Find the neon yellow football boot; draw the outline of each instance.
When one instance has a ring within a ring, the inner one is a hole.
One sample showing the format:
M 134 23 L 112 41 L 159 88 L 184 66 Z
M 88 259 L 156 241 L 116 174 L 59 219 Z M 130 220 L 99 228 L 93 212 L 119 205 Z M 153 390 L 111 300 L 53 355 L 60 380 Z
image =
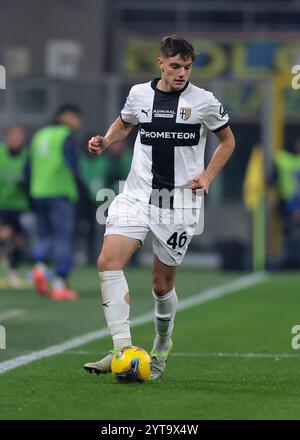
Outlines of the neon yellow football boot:
M 152 359 L 151 368 L 152 373 L 149 379 L 151 381 L 156 380 L 161 378 L 165 370 L 167 361 L 171 351 L 173 343 L 170 340 L 170 346 L 168 350 L 164 352 L 158 352 L 152 349 L 151 353 L 150 354 Z
M 98 375 L 101 374 L 111 373 L 111 363 L 114 355 L 118 350 L 119 352 L 119 348 L 115 348 L 117 349 L 110 350 L 108 355 L 107 355 L 102 359 L 98 361 L 89 363 L 86 363 L 83 368 L 90 373 L 94 373 Z

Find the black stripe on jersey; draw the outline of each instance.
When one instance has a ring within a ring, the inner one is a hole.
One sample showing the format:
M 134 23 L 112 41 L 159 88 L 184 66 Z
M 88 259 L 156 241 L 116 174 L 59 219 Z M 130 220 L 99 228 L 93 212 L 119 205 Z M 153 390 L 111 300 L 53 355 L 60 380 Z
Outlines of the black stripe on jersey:
M 140 123 L 140 139 L 142 144 L 152 146 L 152 190 L 160 190 L 165 189 L 169 191 L 174 191 L 175 175 L 175 154 L 174 147 L 187 147 L 199 144 L 201 124 L 190 124 L 176 123 L 176 119 L 180 94 L 177 92 L 163 93 L 155 88 L 155 92 L 152 111 L 152 121 L 148 123 Z M 158 204 L 154 202 L 154 192 L 150 198 L 150 203 Z M 173 205 L 171 197 L 171 203 L 169 207 Z M 161 200 L 158 205 L 161 206 Z
M 212 130 L 213 133 L 217 133 L 222 130 L 228 127 L 229 126 L 229 122 L 226 123 L 220 127 L 214 130 Z
M 163 138 L 150 138 L 148 145 L 152 145 L 152 172 L 153 176 L 152 185 L 152 189 L 162 189 L 164 188 L 170 191 L 174 190 L 175 170 L 174 158 L 175 156 L 174 147 L 176 143 L 175 139 Z M 148 132 L 155 132 L 159 133 L 172 132 L 176 132 L 176 118 L 180 94 L 166 93 L 163 94 L 156 91 L 154 98 L 152 114 L 152 121 L 146 128 L 144 123 L 141 128 Z M 174 117 L 158 117 L 158 114 L 172 115 Z M 141 139 L 142 142 L 147 139 Z

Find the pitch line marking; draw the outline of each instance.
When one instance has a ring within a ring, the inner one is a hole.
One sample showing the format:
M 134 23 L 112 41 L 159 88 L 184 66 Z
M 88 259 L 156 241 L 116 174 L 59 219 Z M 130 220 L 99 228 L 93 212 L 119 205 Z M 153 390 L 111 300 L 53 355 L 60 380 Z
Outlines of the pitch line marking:
M 273 359 L 278 360 L 282 359 L 291 358 L 299 360 L 300 356 L 299 354 L 285 353 L 228 353 L 216 352 L 208 353 L 210 352 L 188 353 L 183 353 L 177 352 L 173 353 L 172 352 L 172 356 L 183 357 L 225 357 L 232 358 L 230 357 L 244 358 L 248 358 Z
M 0 374 L 11 370 L 37 360 L 60 354 L 70 349 L 75 348 L 101 338 L 105 337 L 109 335 L 109 331 L 106 327 L 86 334 L 56 345 L 2 362 L 0 364 Z M 236 292 L 240 290 L 245 289 L 254 285 L 259 284 L 269 279 L 268 275 L 264 272 L 258 272 L 260 273 L 253 274 L 239 278 L 225 285 L 218 286 L 199 293 L 192 296 L 179 302 L 177 311 L 184 310 L 194 305 L 198 305 Z M 137 326 L 151 322 L 153 319 L 153 311 L 152 311 L 133 319 L 131 327 Z
M 246 358 L 250 358 L 273 359 L 277 360 L 284 359 L 295 359 L 299 360 L 300 354 L 286 353 L 251 353 L 253 352 L 245 353 L 239 353 L 235 352 L 231 353 L 217 352 L 172 352 L 170 356 L 181 357 L 195 357 L 206 358 L 211 357 Z M 85 355 L 106 354 L 108 351 L 99 351 L 77 350 L 73 350 L 66 353 L 68 355 Z
M 0 324 L 4 321 L 21 316 L 25 314 L 26 313 L 24 310 L 20 309 L 12 309 L 10 310 L 5 311 L 7 312 L 0 313 Z

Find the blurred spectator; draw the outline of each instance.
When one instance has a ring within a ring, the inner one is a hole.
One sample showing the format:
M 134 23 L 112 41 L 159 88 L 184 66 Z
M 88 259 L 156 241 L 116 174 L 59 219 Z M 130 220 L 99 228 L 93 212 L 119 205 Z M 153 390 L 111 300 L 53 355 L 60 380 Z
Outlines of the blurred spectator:
M 86 246 L 86 252 L 89 264 L 95 264 L 103 238 L 104 229 L 104 225 L 97 225 L 96 220 L 96 212 L 99 202 L 96 201 L 97 192 L 103 188 L 108 187 L 108 181 L 107 179 L 110 167 L 109 155 L 101 155 L 97 157 L 94 157 L 89 154 L 87 147 L 91 135 L 89 135 L 84 137 L 79 159 L 80 169 L 83 181 L 88 191 L 80 192 L 80 197 L 78 207 L 78 235 L 84 237 L 84 242 Z
M 300 266 L 300 179 L 300 138 L 296 138 L 291 151 L 286 150 L 282 150 L 277 153 L 275 157 L 275 166 L 272 181 L 276 183 L 280 200 L 279 207 L 283 222 L 283 234 L 284 240 L 283 259 L 282 266 L 291 268 Z
M 127 148 L 125 141 L 112 144 L 108 151 L 107 154 L 110 160 L 109 170 L 107 178 L 107 184 L 109 188 L 113 189 L 116 194 L 119 194 L 119 181 L 125 181 L 127 177 L 130 170 L 132 158 L 133 153 L 131 149 Z
M 26 165 L 26 171 L 30 185 L 30 194 L 33 200 L 33 204 L 36 215 L 38 242 L 33 254 L 36 264 L 32 273 L 38 292 L 42 295 L 49 295 L 56 300 L 76 300 L 77 293 L 69 289 L 67 282 L 73 263 L 73 243 L 75 220 L 75 203 L 78 198 L 78 186 L 81 182 L 77 154 L 77 148 L 74 138 L 73 133 L 81 128 L 81 112 L 79 108 L 73 105 L 63 105 L 56 113 L 54 124 L 42 128 L 34 134 L 30 148 L 29 159 Z M 50 261 L 54 263 L 56 272 L 51 291 L 48 290 L 47 279 L 47 268 L 46 263 Z
M 21 255 L 24 244 L 24 233 L 20 219 L 21 214 L 29 208 L 29 204 L 27 195 L 23 188 L 24 175 L 23 170 L 28 151 L 25 147 L 25 134 L 24 129 L 20 126 L 15 125 L 8 128 L 5 137 L 5 142 L 0 144 L 0 251 L 1 257 L 5 259 L 9 267 L 8 282 L 13 287 L 21 287 L 21 279 L 17 271 L 20 263 Z

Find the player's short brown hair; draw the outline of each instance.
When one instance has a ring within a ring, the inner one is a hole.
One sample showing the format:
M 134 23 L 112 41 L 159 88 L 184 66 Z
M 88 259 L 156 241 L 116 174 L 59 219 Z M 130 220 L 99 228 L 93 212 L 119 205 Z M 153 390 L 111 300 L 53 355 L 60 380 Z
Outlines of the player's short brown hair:
M 161 53 L 164 58 L 167 58 L 175 56 L 179 54 L 183 60 L 190 58 L 194 61 L 196 57 L 195 51 L 193 45 L 187 40 L 177 35 L 172 35 L 170 36 L 166 36 L 162 39 L 161 44 Z

